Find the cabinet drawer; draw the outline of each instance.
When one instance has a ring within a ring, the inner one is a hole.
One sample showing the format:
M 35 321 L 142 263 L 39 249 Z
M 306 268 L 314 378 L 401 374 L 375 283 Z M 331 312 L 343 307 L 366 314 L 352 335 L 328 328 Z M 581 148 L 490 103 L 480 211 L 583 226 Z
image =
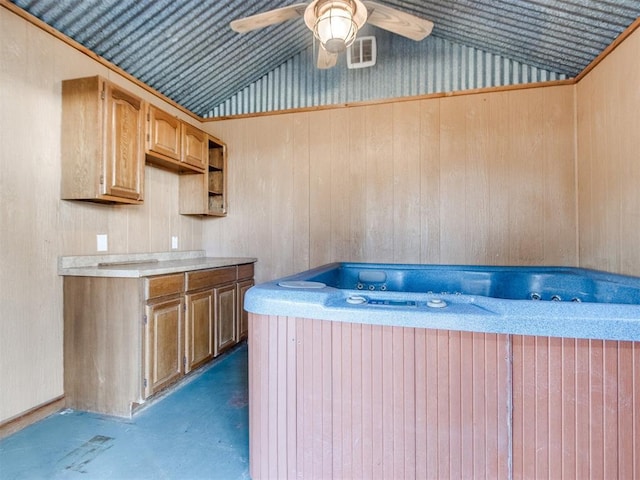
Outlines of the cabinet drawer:
M 236 266 L 228 267 L 197 271 L 189 272 L 187 274 L 187 286 L 186 284 L 187 291 L 191 291 L 210 286 L 223 284 L 233 282 L 236 280 Z
M 248 264 L 244 264 L 238 265 L 238 280 L 240 280 L 249 279 L 254 277 L 254 265 L 255 264 L 252 263 Z
M 183 272 L 178 274 L 164 275 L 160 276 L 145 278 L 145 295 L 146 299 L 155 298 L 184 292 L 184 276 Z

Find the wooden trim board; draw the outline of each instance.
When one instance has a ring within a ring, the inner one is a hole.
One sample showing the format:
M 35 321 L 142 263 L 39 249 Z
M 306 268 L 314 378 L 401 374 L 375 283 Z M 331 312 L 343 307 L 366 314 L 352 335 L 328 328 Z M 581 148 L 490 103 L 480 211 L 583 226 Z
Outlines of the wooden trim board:
M 626 29 L 586 67 L 575 77 L 574 81 L 576 84 L 579 82 L 592 70 L 611 53 L 627 38 L 637 29 L 640 27 L 640 18 L 638 18 Z
M 25 428 L 30 425 L 35 423 L 45 418 L 62 410 L 65 406 L 65 397 L 62 395 L 47 402 L 24 412 L 15 417 L 10 418 L 0 424 L 0 439 L 5 438 Z
M 492 93 L 516 90 L 522 90 L 576 84 L 575 79 L 571 78 L 570 79 L 500 86 L 479 88 L 466 90 L 442 92 L 420 95 L 354 102 L 282 110 L 225 116 L 200 119 L 204 123 L 210 123 L 223 120 L 248 118 L 279 115 L 286 114 L 311 112 L 357 107 L 381 105 L 432 99 Z

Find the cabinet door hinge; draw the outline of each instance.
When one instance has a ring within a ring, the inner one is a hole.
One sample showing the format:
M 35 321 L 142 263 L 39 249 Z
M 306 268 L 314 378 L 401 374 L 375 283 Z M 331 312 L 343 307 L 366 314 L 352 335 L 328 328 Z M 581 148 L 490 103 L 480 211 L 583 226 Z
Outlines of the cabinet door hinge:
M 101 100 L 104 100 L 106 95 L 105 94 L 104 88 L 101 92 L 101 96 L 100 94 Z
M 148 111 L 146 115 L 147 121 L 150 121 L 150 114 Z
M 99 182 L 100 185 L 103 185 L 104 183 L 104 175 L 100 175 Z
M 145 377 L 143 380 L 143 386 L 146 388 L 148 384 L 147 381 L 147 380 Z
M 183 367 L 186 367 L 186 362 L 187 364 L 186 360 L 186 356 L 183 356 Z
M 147 315 L 143 315 L 143 321 L 144 325 L 147 325 L 148 320 Z

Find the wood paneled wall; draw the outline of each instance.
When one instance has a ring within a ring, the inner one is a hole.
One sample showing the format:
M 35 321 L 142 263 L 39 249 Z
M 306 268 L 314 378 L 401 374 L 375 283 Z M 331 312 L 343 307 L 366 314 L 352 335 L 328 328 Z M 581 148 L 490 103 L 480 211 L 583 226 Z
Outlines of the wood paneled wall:
M 62 278 L 57 275 L 57 260 L 60 255 L 96 254 L 96 234 L 108 234 L 109 254 L 171 250 L 171 235 L 178 235 L 180 250 L 201 249 L 202 221 L 178 215 L 178 176 L 150 167 L 146 168 L 145 205 L 115 207 L 60 200 L 60 182 L 61 80 L 100 74 L 148 100 L 160 104 L 156 98 L 96 62 L 0 6 L 0 292 L 0 422 L 63 395 Z M 161 106 L 189 121 L 186 116 L 169 105 Z
M 579 206 L 579 253 L 581 266 L 640 276 L 640 167 L 640 29 L 638 29 L 577 84 L 577 123 Z
M 214 122 L 205 126 L 229 144 L 229 217 L 205 224 L 204 243 L 209 253 L 254 255 L 258 257 L 257 280 L 271 279 L 332 261 L 487 264 L 577 264 L 576 229 L 574 122 L 574 86 L 554 87 L 480 94 Z

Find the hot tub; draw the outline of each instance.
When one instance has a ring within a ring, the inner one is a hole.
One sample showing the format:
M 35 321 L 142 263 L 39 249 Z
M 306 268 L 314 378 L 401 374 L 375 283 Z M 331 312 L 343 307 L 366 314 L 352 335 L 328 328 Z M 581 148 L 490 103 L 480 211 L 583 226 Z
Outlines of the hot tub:
M 632 478 L 640 462 L 640 415 L 640 280 L 636 278 L 579 268 L 410 265 L 334 263 L 251 288 L 246 294 L 245 308 L 249 313 L 250 457 L 252 478 L 527 478 L 560 476 L 564 478 Z
M 564 267 L 522 267 L 406 265 L 347 263 L 334 263 L 252 288 L 247 294 L 244 307 L 250 312 L 382 325 L 451 329 L 465 331 L 618 340 L 640 340 L 640 278 L 612 274 L 593 270 Z

